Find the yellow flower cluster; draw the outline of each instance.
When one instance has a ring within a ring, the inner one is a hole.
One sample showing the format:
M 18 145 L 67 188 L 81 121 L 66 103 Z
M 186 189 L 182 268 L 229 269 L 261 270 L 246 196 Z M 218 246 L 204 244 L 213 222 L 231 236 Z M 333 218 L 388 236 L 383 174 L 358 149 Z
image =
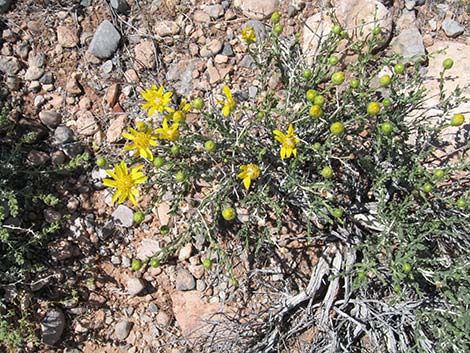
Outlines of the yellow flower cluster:
M 123 148 L 127 151 L 135 151 L 134 157 L 138 158 L 140 157 L 152 162 L 154 158 L 151 148 L 158 145 L 157 140 L 175 141 L 179 136 L 179 127 L 181 122 L 184 121 L 186 114 L 191 109 L 191 105 L 184 98 L 176 111 L 170 106 L 173 94 L 172 92 L 166 92 L 163 86 L 158 87 L 154 84 L 152 87 L 140 93 L 146 102 L 141 106 L 145 109 L 148 109 L 148 116 L 152 117 L 156 111 L 164 115 L 161 127 L 154 129 L 144 122 L 140 121 L 136 123 L 136 129 L 129 127 L 127 131 L 121 135 L 129 141 Z M 143 168 L 143 165 L 138 165 L 134 167 L 129 171 L 125 162 L 121 160 L 120 164 L 114 165 L 114 170 L 107 170 L 107 174 L 114 179 L 103 179 L 103 185 L 116 189 L 113 200 L 119 203 L 130 200 L 133 205 L 137 204 L 136 198 L 138 194 L 137 185 L 146 181 L 147 177 L 139 170 Z
M 134 157 L 153 161 L 154 157 L 151 148 L 157 146 L 159 140 L 174 141 L 178 139 L 180 123 L 184 122 L 186 115 L 192 107 L 184 98 L 175 111 L 170 105 L 173 93 L 165 91 L 163 86 L 153 86 L 140 94 L 146 101 L 142 107 L 148 110 L 148 114 L 151 118 L 156 111 L 163 115 L 161 127 L 153 128 L 144 122 L 136 122 L 136 128 L 129 127 L 127 131 L 121 135 L 129 141 L 123 148 L 127 151 L 135 151 Z M 138 194 L 137 185 L 144 182 L 148 179 L 140 170 L 144 165 L 137 165 L 129 170 L 125 162 L 121 160 L 120 164 L 114 165 L 114 170 L 107 170 L 107 174 L 113 179 L 103 179 L 103 185 L 117 189 L 112 200 L 121 203 L 129 199 L 133 205 L 137 204 L 136 198 Z M 297 156 L 296 146 L 300 140 L 295 136 L 294 127 L 290 124 L 286 134 L 278 130 L 273 131 L 275 140 L 281 143 L 280 156 L 282 160 Z M 244 187 L 248 190 L 254 180 L 260 177 L 261 172 L 258 165 L 252 163 L 241 166 L 237 177 L 243 181 Z M 225 84 L 223 90 L 226 99 L 217 101 L 222 105 L 222 116 L 227 117 L 236 109 L 236 102 L 233 97 L 231 89 Z M 252 38 L 248 29 L 245 34 L 248 38 Z

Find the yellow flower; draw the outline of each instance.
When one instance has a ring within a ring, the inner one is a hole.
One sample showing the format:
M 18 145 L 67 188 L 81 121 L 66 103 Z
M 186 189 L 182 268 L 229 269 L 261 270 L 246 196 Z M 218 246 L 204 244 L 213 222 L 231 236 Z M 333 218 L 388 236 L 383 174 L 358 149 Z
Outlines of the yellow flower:
M 248 26 L 243 29 L 242 30 L 242 39 L 246 41 L 247 43 L 256 42 L 257 39 L 256 36 L 254 28 L 252 26 Z
M 225 97 L 226 95 L 227 100 L 223 101 L 218 100 L 218 103 L 223 105 L 223 107 L 222 112 L 225 117 L 228 117 L 230 113 L 234 110 L 236 106 L 236 102 L 233 98 L 232 93 L 229 87 L 225 85 L 224 84 L 223 90 Z
M 143 175 L 143 173 L 139 171 L 144 165 L 140 165 L 133 167 L 129 173 L 128 169 L 125 163 L 122 160 L 121 163 L 114 165 L 114 170 L 107 170 L 106 173 L 114 179 L 103 179 L 103 185 L 117 189 L 113 196 L 112 201 L 122 203 L 128 198 L 135 207 L 137 205 L 136 198 L 138 194 L 137 185 L 145 182 L 149 178 Z
M 158 138 L 161 139 L 172 141 L 177 139 L 179 135 L 179 124 L 175 122 L 170 127 L 168 124 L 168 119 L 164 117 L 161 128 L 158 128 L 154 131 L 158 134 Z
M 164 92 L 163 86 L 159 86 L 158 90 L 156 85 L 152 85 L 152 87 L 148 89 L 141 93 L 142 97 L 147 101 L 142 107 L 145 109 L 149 109 L 148 114 L 149 116 L 153 116 L 153 115 L 156 110 L 161 113 L 165 111 L 172 113 L 175 110 L 168 106 L 171 102 L 171 100 L 173 93 L 171 92 Z
M 185 120 L 186 114 L 191 108 L 191 104 L 187 103 L 186 104 L 186 99 L 183 98 L 179 106 L 178 110 L 175 111 L 172 115 L 172 120 L 177 123 L 181 123 L 180 122 Z
M 287 135 L 278 130 L 274 130 L 273 132 L 276 140 L 281 143 L 280 157 L 283 161 L 287 157 L 288 159 L 292 155 L 296 158 L 297 152 L 295 145 L 300 141 L 294 134 L 294 129 L 292 124 L 289 124 Z
M 130 132 L 123 132 L 122 136 L 132 141 L 132 143 L 125 145 L 124 148 L 126 150 L 136 150 L 135 156 L 138 157 L 140 156 L 151 161 L 153 160 L 153 155 L 150 149 L 150 146 L 157 147 L 157 141 L 156 143 L 157 135 L 143 122 L 137 122 L 137 130 L 130 128 L 127 130 Z
M 249 165 L 244 165 L 240 166 L 240 168 L 241 172 L 236 176 L 240 179 L 244 179 L 243 180 L 244 185 L 247 190 L 250 188 L 251 182 L 253 180 L 259 177 L 260 173 L 260 171 L 259 167 L 255 164 L 247 164 Z

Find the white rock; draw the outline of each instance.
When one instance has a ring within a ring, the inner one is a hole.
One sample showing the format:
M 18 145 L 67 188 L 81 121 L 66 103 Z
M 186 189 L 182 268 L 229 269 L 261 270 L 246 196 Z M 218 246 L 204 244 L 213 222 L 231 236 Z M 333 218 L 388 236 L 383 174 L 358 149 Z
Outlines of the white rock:
M 234 6 L 240 8 L 245 15 L 250 18 L 255 19 L 264 19 L 271 15 L 275 11 L 279 8 L 279 0 L 234 0 Z

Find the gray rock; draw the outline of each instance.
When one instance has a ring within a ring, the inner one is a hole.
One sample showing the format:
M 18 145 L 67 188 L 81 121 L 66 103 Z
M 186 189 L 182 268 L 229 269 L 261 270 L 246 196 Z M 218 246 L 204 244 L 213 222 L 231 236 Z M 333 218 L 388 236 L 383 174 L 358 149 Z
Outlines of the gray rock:
M 159 309 L 157 305 L 154 303 L 149 303 L 148 308 L 148 310 L 152 313 L 158 313 Z
M 161 37 L 173 36 L 174 35 L 178 34 L 180 30 L 180 28 L 177 22 L 164 20 L 165 21 L 158 21 L 154 28 L 157 35 Z
M 41 111 L 39 114 L 39 118 L 41 122 L 45 125 L 50 128 L 55 128 L 60 125 L 62 121 L 62 117 L 61 116 L 58 112 L 52 111 Z
M 233 56 L 234 54 L 231 44 L 227 42 L 225 42 L 222 50 L 221 54 L 227 56 Z
M 218 4 L 214 5 L 207 5 L 203 7 L 203 11 L 207 13 L 210 17 L 216 19 L 222 17 L 224 14 L 224 9 L 222 5 Z
M 126 14 L 130 9 L 129 5 L 128 4 L 125 0 L 110 0 L 110 4 L 113 9 L 120 14 Z
M 41 324 L 42 336 L 42 342 L 48 345 L 53 345 L 57 343 L 60 339 L 62 334 L 65 327 L 65 317 L 63 313 L 60 309 L 51 309 L 46 315 Z
M 101 69 L 104 72 L 102 73 L 108 74 L 112 72 L 113 68 L 113 62 L 111 60 L 107 60 L 102 64 Z
M 43 74 L 39 81 L 42 84 L 53 84 L 55 80 L 54 76 L 52 72 L 47 72 Z
M 111 255 L 111 263 L 115 265 L 119 265 L 121 262 L 121 258 L 118 256 L 113 255 L 112 257 Z
M 190 272 L 185 269 L 181 269 L 177 271 L 176 282 L 176 289 L 182 291 L 187 291 L 192 290 L 195 288 L 196 284 L 195 278 L 193 276 Z
M 195 68 L 196 60 L 192 59 L 186 60 L 177 61 L 170 66 L 166 76 L 167 80 L 172 81 L 176 81 L 176 84 L 174 84 L 175 89 L 178 94 L 184 96 L 188 96 L 191 94 L 193 87 L 193 79 L 192 74 Z
M 249 20 L 241 27 L 244 28 L 249 27 L 253 27 L 255 32 L 256 37 L 258 42 L 263 42 L 266 37 L 266 31 L 265 27 L 263 23 L 257 20 Z
M 12 3 L 12 0 L 0 0 L 0 13 L 3 13 L 8 11 Z
M 62 144 L 61 149 L 65 154 L 67 157 L 72 158 L 76 157 L 84 152 L 84 148 L 82 144 L 79 142 L 71 142 L 73 143 L 68 143 Z
M 461 25 L 461 24 L 454 20 L 447 19 L 442 22 L 442 27 L 445 33 L 448 37 L 454 38 L 460 35 L 464 32 L 465 28 L 465 27 Z
M 39 95 L 34 98 L 33 105 L 36 107 L 40 107 L 46 103 L 46 102 L 45 98 L 41 95 Z M 40 85 L 38 81 L 33 81 L 36 82 Z M 32 85 L 30 88 L 31 89 Z
M 254 60 L 251 55 L 248 54 L 244 56 L 240 62 L 239 66 L 240 65 L 242 67 L 249 68 L 253 68 L 255 67 L 255 63 Z
M 124 205 L 119 205 L 115 211 L 112 214 L 113 219 L 119 224 L 119 223 L 123 226 L 127 228 L 131 227 L 133 224 L 133 211 L 128 207 Z
M 74 137 L 73 131 L 69 128 L 63 125 L 60 125 L 55 129 L 54 134 L 54 142 L 57 144 L 62 144 L 67 143 L 73 141 Z
M 136 296 L 142 292 L 145 288 L 146 284 L 145 284 L 144 280 L 138 278 L 132 277 L 128 279 L 127 286 L 127 291 L 130 296 Z
M 116 338 L 120 340 L 125 340 L 128 336 L 132 328 L 133 325 L 134 324 L 126 320 L 122 320 L 116 324 L 114 333 L 115 333 Z
M 21 68 L 20 63 L 17 58 L 16 58 L 12 56 L 0 56 L 0 72 L 2 72 L 8 75 L 15 75 Z
M 106 239 L 114 233 L 115 229 L 114 222 L 111 220 L 110 220 L 101 228 L 99 228 L 97 229 L 98 237 L 104 240 L 105 239 Z
M 126 256 L 122 256 L 121 260 L 122 262 L 122 266 L 125 268 L 127 268 L 131 266 L 131 262 L 130 258 Z
M 28 57 L 28 65 L 31 66 L 35 66 L 40 68 L 44 66 L 46 57 L 44 53 L 42 52 L 35 54 L 34 54 L 31 52 Z
M 104 20 L 98 27 L 89 46 L 89 52 L 93 55 L 99 58 L 103 59 L 107 59 L 111 57 L 117 49 L 121 38 L 121 36 L 112 23 L 106 20 Z
M 400 55 L 404 57 L 405 61 L 409 63 L 412 62 L 416 62 L 422 60 L 425 55 L 425 49 L 422 36 L 417 28 L 411 28 L 401 32 L 397 37 L 395 37 L 391 43 L 392 50 Z
M 15 50 L 15 52 L 21 59 L 25 59 L 27 58 L 30 51 L 30 47 L 28 43 L 26 42 L 20 42 L 17 46 Z

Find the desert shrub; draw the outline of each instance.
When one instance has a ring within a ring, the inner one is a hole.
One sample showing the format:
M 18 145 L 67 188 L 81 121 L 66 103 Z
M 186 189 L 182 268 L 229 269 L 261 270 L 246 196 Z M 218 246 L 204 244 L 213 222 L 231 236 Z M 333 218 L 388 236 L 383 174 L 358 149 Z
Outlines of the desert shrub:
M 315 300 L 317 313 L 298 312 L 301 303 L 314 297 L 315 290 L 294 305 L 288 305 L 263 326 L 242 326 L 245 345 L 236 340 L 235 351 L 261 351 L 280 350 L 280 342 L 296 339 L 297 334 L 315 325 L 318 334 L 304 351 L 383 351 L 464 352 L 468 344 L 468 265 L 469 197 L 468 193 L 469 147 L 465 133 L 465 116 L 455 111 L 464 100 L 461 88 L 452 93 L 443 90 L 447 70 L 454 64 L 448 60 L 443 65 L 438 116 L 431 119 L 425 104 L 423 60 L 408 65 L 398 56 L 387 57 L 377 49 L 382 39 L 378 27 L 360 42 L 350 37 L 338 27 L 320 42 L 312 63 L 308 63 L 300 48 L 298 36 L 282 36 L 283 29 L 274 16 L 273 30 L 263 42 L 257 37 L 254 28 L 244 28 L 241 37 L 259 72 L 256 95 L 251 97 L 241 88 L 235 91 L 230 82 L 226 82 L 220 92 L 195 98 L 191 102 L 155 85 L 142 92 L 147 118 L 137 120 L 123 136 L 127 139 L 122 159 L 109 168 L 104 184 L 114 190 L 114 201 L 121 203 L 128 199 L 138 208 L 138 187 L 156 203 L 166 199 L 171 203 L 171 221 L 161 229 L 171 239 L 148 262 L 157 266 L 172 258 L 182 245 L 203 235 L 206 244 L 203 265 L 209 269 L 214 262 L 225 270 L 234 287 L 244 283 L 234 273 L 233 260 L 246 251 L 255 256 L 262 247 L 277 246 L 282 228 L 296 226 L 296 236 L 311 242 L 323 243 L 328 250 L 335 243 L 336 262 L 325 265 L 324 290 Z M 449 126 L 458 127 L 454 141 L 446 141 L 443 137 Z M 150 213 L 151 209 L 139 209 L 139 217 Z M 278 77 L 279 83 L 272 88 L 272 77 Z M 317 321 L 322 312 L 329 320 Z

